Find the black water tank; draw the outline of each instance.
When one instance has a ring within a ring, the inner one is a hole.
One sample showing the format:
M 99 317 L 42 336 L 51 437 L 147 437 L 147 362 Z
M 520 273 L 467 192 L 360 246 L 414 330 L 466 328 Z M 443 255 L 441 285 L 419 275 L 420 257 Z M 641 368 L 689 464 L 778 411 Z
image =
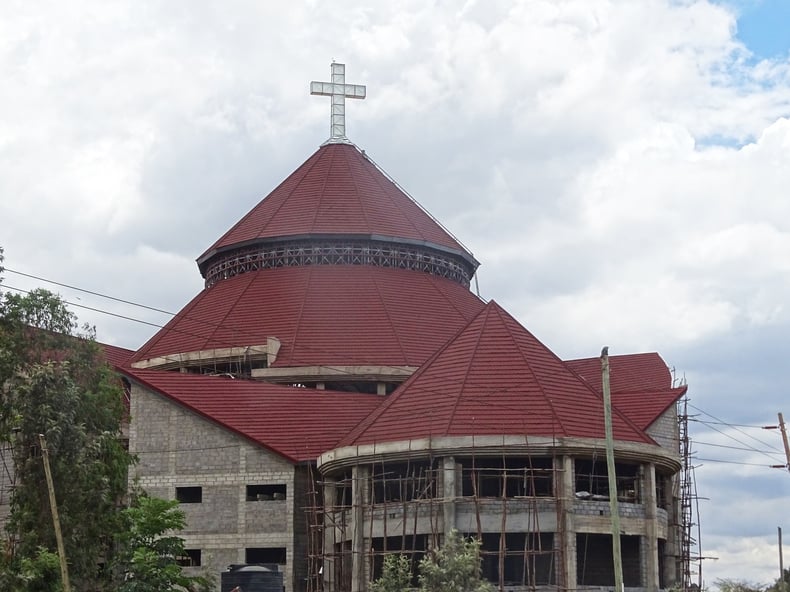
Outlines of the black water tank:
M 221 573 L 221 592 L 230 592 L 238 587 L 241 592 L 283 592 L 284 588 L 283 579 L 283 573 L 278 571 L 277 565 L 265 564 L 244 564 L 229 566 L 228 571 Z

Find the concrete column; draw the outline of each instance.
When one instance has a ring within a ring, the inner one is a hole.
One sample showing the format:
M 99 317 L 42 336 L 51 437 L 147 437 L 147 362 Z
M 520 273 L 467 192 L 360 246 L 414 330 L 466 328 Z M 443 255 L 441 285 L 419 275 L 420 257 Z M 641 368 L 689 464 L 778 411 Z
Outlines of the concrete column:
M 679 477 L 676 473 L 673 477 L 665 478 L 665 506 L 668 516 L 667 536 L 665 550 L 666 561 L 664 569 L 665 583 L 667 587 L 671 587 L 679 583 L 682 577 L 680 563 L 678 557 L 680 553 L 680 530 L 679 525 L 681 521 L 679 491 Z
M 365 532 L 364 511 L 367 504 L 370 482 L 370 467 L 357 465 L 352 468 L 352 592 L 366 592 L 365 564 L 366 559 L 364 546 L 365 542 L 364 536 Z
M 456 467 L 455 458 L 450 456 L 442 458 L 443 478 L 442 484 L 443 488 L 443 531 L 446 537 L 456 525 Z
M 335 543 L 343 541 L 338 540 L 338 533 L 336 521 L 339 519 L 339 510 L 336 505 L 337 488 L 336 487 L 335 479 L 328 477 L 323 477 L 323 496 L 325 512 L 324 513 L 322 576 L 324 590 L 330 590 L 337 587 L 336 585 L 338 574 L 335 573 L 335 562 L 333 558 L 336 552 Z
M 645 555 L 645 560 L 644 564 L 646 569 L 644 584 L 648 592 L 657 592 L 659 585 L 658 541 L 657 536 L 658 531 L 657 516 L 656 481 L 655 465 L 651 462 L 642 466 L 643 477 L 642 485 L 642 501 L 645 511 L 645 543 L 643 551 Z
M 562 550 L 561 554 L 565 581 L 558 579 L 559 589 L 574 590 L 577 586 L 576 533 L 574 510 L 575 493 L 574 476 L 574 462 L 572 457 L 567 455 L 556 461 L 561 464 L 555 468 L 561 469 L 556 475 L 557 502 L 561 504 L 562 514 L 560 518 L 563 531 L 558 542 Z

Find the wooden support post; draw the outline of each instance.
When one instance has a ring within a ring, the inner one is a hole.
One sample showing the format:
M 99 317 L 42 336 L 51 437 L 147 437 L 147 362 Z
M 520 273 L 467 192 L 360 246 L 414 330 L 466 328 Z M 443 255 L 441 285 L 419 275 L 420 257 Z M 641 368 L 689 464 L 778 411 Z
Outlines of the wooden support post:
M 613 436 L 609 368 L 608 347 L 603 347 L 601 354 L 602 378 L 602 387 L 603 393 L 608 481 L 611 522 L 615 588 L 615 592 L 624 592 L 620 535 L 619 506 L 617 496 L 617 484 L 614 457 L 614 440 Z
M 55 534 L 60 564 L 63 589 L 64 592 L 71 592 L 64 546 L 60 524 L 53 481 L 50 466 L 48 449 L 44 434 L 39 434 L 39 440 L 44 467 Z

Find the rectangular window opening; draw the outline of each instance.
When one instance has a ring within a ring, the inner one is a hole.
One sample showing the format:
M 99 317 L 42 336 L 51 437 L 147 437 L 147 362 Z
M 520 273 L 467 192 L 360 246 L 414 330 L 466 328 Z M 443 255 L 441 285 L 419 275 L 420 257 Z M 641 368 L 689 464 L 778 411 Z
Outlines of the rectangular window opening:
M 286 499 L 287 487 L 285 484 L 266 485 L 258 484 L 246 485 L 246 501 L 282 501 Z
M 188 487 L 176 487 L 176 499 L 181 503 L 202 503 L 202 487 L 198 486 L 190 486 Z
M 281 565 L 285 565 L 287 556 L 285 547 L 278 547 L 274 548 L 245 548 L 245 563 L 250 564 L 260 564 Z
M 611 550 L 612 535 L 577 533 L 577 584 L 585 586 L 614 586 L 614 568 Z M 620 535 L 624 587 L 642 587 L 641 581 L 640 537 L 633 535 Z
M 483 577 L 490 582 L 497 583 L 501 581 L 504 586 L 527 586 L 531 587 L 555 584 L 556 555 L 554 549 L 553 533 L 505 533 L 504 547 L 501 546 L 501 533 L 483 533 L 481 541 L 481 569 Z
M 435 464 L 423 461 L 405 463 L 388 463 L 374 466 L 372 478 L 372 494 L 374 503 L 401 502 L 432 498 L 436 496 L 436 469 Z
M 604 501 L 609 499 L 608 469 L 605 461 L 595 461 L 576 459 L 574 469 L 576 498 L 584 500 L 597 500 Z M 641 477 L 640 466 L 636 464 L 615 462 L 615 469 L 618 501 L 628 503 L 641 503 Z
M 201 566 L 201 549 L 185 549 L 183 555 L 177 558 L 177 562 L 179 566 L 186 567 L 197 567 Z
M 499 458 L 470 458 L 460 459 L 462 466 L 462 496 L 467 497 L 493 498 L 544 497 L 552 496 L 554 492 L 554 478 L 553 462 L 551 458 L 531 457 L 510 457 L 505 459 Z

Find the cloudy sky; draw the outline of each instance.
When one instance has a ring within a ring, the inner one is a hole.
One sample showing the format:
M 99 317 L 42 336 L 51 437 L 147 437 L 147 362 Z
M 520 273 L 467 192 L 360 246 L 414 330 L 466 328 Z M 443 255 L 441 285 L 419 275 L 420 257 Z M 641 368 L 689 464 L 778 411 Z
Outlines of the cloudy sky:
M 168 311 L 176 311 L 203 287 L 194 258 L 312 153 L 329 134 L 329 99 L 308 95 L 309 80 L 327 80 L 332 59 L 347 63 L 347 82 L 368 85 L 368 99 L 347 103 L 349 137 L 465 243 L 482 263 L 477 281 L 482 297 L 497 300 L 563 358 L 596 356 L 605 343 L 613 354 L 656 350 L 690 387 L 692 423 L 702 514 L 702 550 L 706 583 L 728 576 L 769 583 L 777 574 L 776 526 L 789 528 L 790 473 L 768 465 L 784 463 L 778 432 L 758 427 L 777 423 L 777 411 L 790 413 L 790 5 L 786 0 L 696 1 L 687 0 L 355 1 L 111 1 L 29 2 L 11 0 L 0 4 L 0 243 L 6 250 L 5 288 L 50 287 L 73 303 L 160 325 L 167 315 L 21 276 L 22 272 Z M 156 330 L 150 325 L 75 308 L 81 319 L 96 325 L 100 340 L 135 349 Z

